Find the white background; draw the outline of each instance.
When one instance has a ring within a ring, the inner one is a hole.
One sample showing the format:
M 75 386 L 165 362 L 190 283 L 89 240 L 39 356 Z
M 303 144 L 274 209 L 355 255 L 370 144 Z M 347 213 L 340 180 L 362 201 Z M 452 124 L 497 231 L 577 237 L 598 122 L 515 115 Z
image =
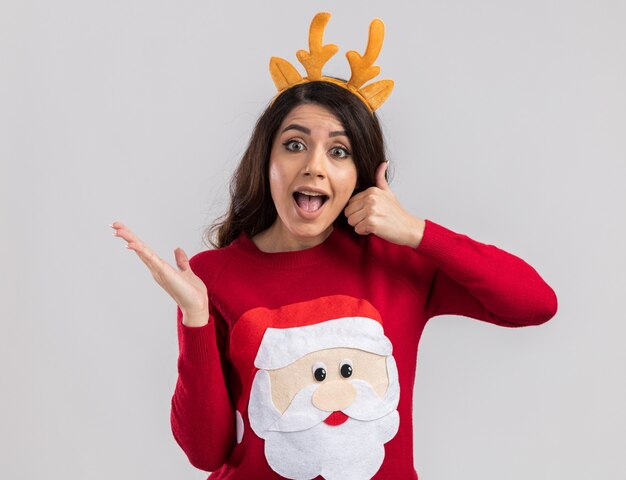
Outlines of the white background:
M 306 2 L 293 0 L 272 2 L 17 0 L 0 3 L 0 237 L 2 253 L 0 319 L 0 476 L 4 479 L 204 479 L 207 475 L 191 466 L 171 435 L 169 417 L 178 354 L 174 302 L 158 287 L 143 264 L 112 235 L 109 222 L 123 220 L 167 260 L 179 245 L 191 255 L 203 249 L 202 230 L 227 207 L 228 180 L 244 149 L 255 120 L 275 91 L 267 66 L 272 54 L 288 59 L 303 73 L 294 52 L 307 46 L 307 29 L 314 14 L 325 9 L 333 13 L 324 39 L 341 47 L 323 72 L 347 76 L 346 50 L 364 50 L 370 19 L 380 16 L 386 24 L 385 44 L 378 60 L 382 77 L 396 80 L 395 90 L 380 111 L 395 172 L 391 187 L 410 212 L 514 253 L 533 265 L 557 293 L 560 308 L 555 318 L 540 327 L 509 329 L 462 317 L 438 317 L 429 323 L 421 340 L 415 390 L 415 464 L 421 480 L 626 479 L 626 366 L 624 298 L 626 211 L 626 4 L 622 1 L 487 0 Z

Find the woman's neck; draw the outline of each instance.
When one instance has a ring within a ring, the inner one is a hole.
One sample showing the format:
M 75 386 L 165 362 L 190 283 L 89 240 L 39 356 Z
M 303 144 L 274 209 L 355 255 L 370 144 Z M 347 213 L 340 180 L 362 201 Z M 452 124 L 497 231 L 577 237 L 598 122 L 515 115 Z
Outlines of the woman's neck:
M 310 237 L 298 237 L 287 230 L 282 223 L 277 221 L 268 228 L 251 238 L 251 240 L 261 252 L 271 253 L 303 250 L 314 247 L 324 242 L 333 231 L 333 226 L 331 225 L 324 231 L 317 235 Z

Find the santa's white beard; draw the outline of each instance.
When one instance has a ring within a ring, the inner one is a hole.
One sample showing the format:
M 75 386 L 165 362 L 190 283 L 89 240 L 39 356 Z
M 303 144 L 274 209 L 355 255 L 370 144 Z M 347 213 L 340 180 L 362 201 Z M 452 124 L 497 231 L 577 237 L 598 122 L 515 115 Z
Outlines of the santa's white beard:
M 322 422 L 330 413 L 317 409 L 310 400 L 318 385 L 314 384 L 302 389 L 294 398 L 282 416 L 272 403 L 270 380 L 267 371 L 259 370 L 256 375 L 252 387 L 248 412 L 251 427 L 257 435 L 265 440 L 265 456 L 271 468 L 288 479 L 307 480 L 320 475 L 327 480 L 362 480 L 371 478 L 381 466 L 385 455 L 384 444 L 396 435 L 399 424 L 399 416 L 396 409 L 399 398 L 399 387 L 395 362 L 391 356 L 387 359 L 389 385 L 382 400 L 368 383 L 358 380 L 351 381 L 357 391 L 356 400 L 343 412 L 350 417 L 342 425 L 332 426 Z

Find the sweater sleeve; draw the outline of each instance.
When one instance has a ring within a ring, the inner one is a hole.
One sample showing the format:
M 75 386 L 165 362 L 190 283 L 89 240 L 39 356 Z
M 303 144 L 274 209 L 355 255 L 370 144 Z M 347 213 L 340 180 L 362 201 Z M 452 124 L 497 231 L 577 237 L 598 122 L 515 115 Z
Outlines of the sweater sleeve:
M 426 224 L 422 240 L 415 250 L 433 261 L 436 267 L 425 305 L 426 318 L 447 314 L 463 315 L 507 327 L 517 327 L 542 324 L 554 316 L 557 310 L 557 298 L 553 290 L 530 265 L 520 258 L 494 246 L 478 242 L 465 235 L 454 232 L 430 220 L 425 220 Z
M 225 462 L 234 444 L 235 432 L 235 423 L 234 414 L 227 388 L 219 345 L 219 329 L 216 324 L 217 315 L 211 314 L 207 325 L 200 327 L 190 327 L 182 324 L 182 311 L 177 307 L 178 338 L 179 344 L 178 377 L 171 403 L 171 427 L 175 439 L 187 456 L 191 464 L 197 468 L 207 471 L 215 471 Z

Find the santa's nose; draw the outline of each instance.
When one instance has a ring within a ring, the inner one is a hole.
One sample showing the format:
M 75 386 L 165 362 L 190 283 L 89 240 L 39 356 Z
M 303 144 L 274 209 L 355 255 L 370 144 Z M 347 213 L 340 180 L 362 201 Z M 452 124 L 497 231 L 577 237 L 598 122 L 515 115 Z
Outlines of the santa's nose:
M 329 412 L 338 411 L 346 408 L 353 403 L 356 396 L 356 390 L 353 385 L 345 381 L 330 381 L 319 386 L 313 395 L 312 402 L 318 409 Z

